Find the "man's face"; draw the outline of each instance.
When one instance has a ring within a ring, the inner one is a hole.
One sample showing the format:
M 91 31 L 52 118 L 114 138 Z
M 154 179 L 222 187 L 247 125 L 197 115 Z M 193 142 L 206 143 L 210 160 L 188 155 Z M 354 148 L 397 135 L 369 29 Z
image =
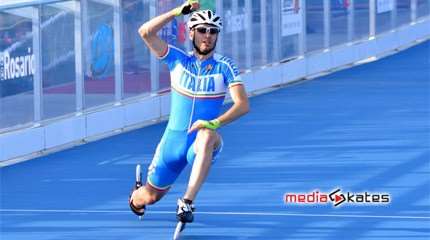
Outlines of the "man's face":
M 209 53 L 215 48 L 217 40 L 219 29 L 213 26 L 206 24 L 202 24 L 193 28 L 190 32 L 190 39 L 194 42 L 194 46 L 199 53 L 205 55 Z

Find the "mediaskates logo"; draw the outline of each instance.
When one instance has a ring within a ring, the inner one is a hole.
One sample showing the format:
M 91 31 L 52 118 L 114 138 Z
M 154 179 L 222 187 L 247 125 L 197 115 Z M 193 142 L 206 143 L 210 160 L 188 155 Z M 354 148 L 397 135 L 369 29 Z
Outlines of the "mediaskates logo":
M 326 204 L 331 204 L 335 207 L 348 204 L 353 205 L 385 205 L 391 203 L 391 197 L 389 193 L 371 192 L 366 191 L 362 192 L 342 192 L 341 188 L 337 188 L 328 193 L 317 190 L 306 193 L 285 193 L 284 198 L 285 204 L 290 205 L 303 205 Z

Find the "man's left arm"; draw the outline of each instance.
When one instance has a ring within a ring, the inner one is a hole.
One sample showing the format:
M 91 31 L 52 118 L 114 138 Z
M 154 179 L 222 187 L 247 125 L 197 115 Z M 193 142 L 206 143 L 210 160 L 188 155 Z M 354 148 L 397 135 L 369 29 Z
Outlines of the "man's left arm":
M 235 120 L 249 112 L 250 108 L 248 98 L 243 84 L 236 84 L 229 88 L 230 95 L 233 101 L 233 104 L 227 111 L 217 118 L 210 121 L 199 120 L 195 122 L 189 130 L 189 133 L 202 128 L 208 128 L 214 130 Z
M 248 98 L 243 84 L 236 84 L 238 85 L 231 86 L 229 89 L 230 95 L 233 101 L 233 105 L 223 114 L 216 119 L 220 122 L 220 125 L 225 125 L 235 120 L 249 112 L 250 109 L 249 104 Z

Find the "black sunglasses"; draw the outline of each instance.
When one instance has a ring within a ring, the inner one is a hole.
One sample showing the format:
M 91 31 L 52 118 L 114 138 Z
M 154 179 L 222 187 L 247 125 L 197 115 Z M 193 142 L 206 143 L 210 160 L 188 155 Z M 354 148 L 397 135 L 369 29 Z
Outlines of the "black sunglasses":
M 213 27 L 199 27 L 195 28 L 197 32 L 198 32 L 202 34 L 210 33 L 212 35 L 219 33 L 221 31 L 217 28 Z

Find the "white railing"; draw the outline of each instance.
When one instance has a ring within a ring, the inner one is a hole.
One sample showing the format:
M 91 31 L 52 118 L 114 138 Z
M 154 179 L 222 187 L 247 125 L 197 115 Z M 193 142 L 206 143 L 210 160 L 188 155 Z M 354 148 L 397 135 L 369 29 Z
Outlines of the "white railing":
M 168 76 L 166 70 L 149 52 L 137 35 L 138 26 L 152 17 L 177 5 L 182 1 L 114 0 L 24 1 L 2 2 L 0 8 L 0 161 L 22 158 L 29 158 L 53 150 L 77 144 L 155 122 L 166 117 L 169 111 Z M 215 5 L 217 12 L 223 16 L 225 28 L 220 36 L 217 52 L 230 56 L 237 62 L 243 74 L 249 94 L 253 95 L 276 86 L 326 73 L 367 60 L 373 60 L 421 40 L 429 38 L 429 1 L 405 0 L 362 0 L 328 1 L 283 0 L 270 2 L 246 0 L 242 2 L 217 0 Z M 168 41 L 184 49 L 190 50 L 184 27 L 185 18 L 181 17 L 164 28 L 161 35 Z M 31 54 L 35 70 L 31 76 L 21 74 L 23 56 Z

